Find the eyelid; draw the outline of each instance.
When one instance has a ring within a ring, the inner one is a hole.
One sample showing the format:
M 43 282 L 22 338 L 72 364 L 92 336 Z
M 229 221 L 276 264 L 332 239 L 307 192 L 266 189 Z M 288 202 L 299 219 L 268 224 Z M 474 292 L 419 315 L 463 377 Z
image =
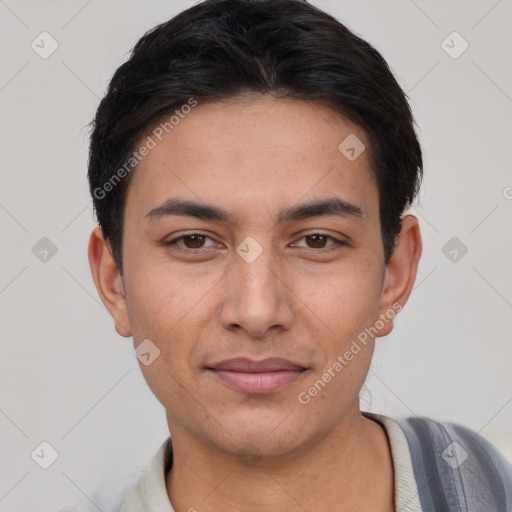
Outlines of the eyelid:
M 166 246 L 176 246 L 181 250 L 187 252 L 199 253 L 199 252 L 204 250 L 204 248 L 192 249 L 182 246 L 180 246 L 176 243 L 185 238 L 190 237 L 195 235 L 203 237 L 209 239 L 214 242 L 215 242 L 213 238 L 209 235 L 205 233 L 199 232 L 193 231 L 195 232 L 185 233 L 180 235 L 169 240 L 164 241 L 163 244 Z
M 327 251 L 329 247 L 335 247 L 336 245 L 341 246 L 345 246 L 349 244 L 341 239 L 322 231 L 317 231 L 312 232 L 304 234 L 298 239 L 301 240 L 310 236 L 316 235 L 324 237 L 324 238 L 332 240 L 333 243 L 331 245 L 324 248 L 317 249 L 305 247 L 304 248 L 312 250 L 318 252 Z

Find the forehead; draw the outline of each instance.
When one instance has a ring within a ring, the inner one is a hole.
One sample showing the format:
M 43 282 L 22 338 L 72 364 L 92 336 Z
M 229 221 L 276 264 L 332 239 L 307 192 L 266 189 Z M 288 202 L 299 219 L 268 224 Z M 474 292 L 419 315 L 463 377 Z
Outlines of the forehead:
M 337 191 L 347 202 L 356 203 L 368 214 L 373 215 L 378 207 L 378 193 L 369 162 L 368 141 L 365 132 L 359 127 L 327 107 L 313 102 L 266 97 L 255 98 L 240 97 L 227 101 L 199 104 L 169 129 L 158 138 L 150 134 L 156 144 L 139 163 L 128 190 L 126 209 L 138 209 L 137 216 L 144 216 L 151 209 L 178 195 L 197 201 L 215 202 L 239 207 L 239 214 L 250 213 L 247 202 L 250 196 L 252 206 L 278 211 L 301 200 L 330 196 Z M 346 153 L 346 148 L 357 151 L 355 159 L 353 153 Z

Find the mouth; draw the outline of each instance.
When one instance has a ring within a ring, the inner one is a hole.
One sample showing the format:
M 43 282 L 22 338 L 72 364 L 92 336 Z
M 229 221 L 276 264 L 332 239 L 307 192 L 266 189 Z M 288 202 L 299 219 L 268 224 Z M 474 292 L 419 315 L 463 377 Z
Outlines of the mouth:
M 242 392 L 250 394 L 267 394 L 276 392 L 296 381 L 307 371 L 307 368 L 282 358 L 270 358 L 259 361 L 252 360 L 247 358 L 235 358 L 220 362 L 206 369 L 214 376 L 230 387 Z

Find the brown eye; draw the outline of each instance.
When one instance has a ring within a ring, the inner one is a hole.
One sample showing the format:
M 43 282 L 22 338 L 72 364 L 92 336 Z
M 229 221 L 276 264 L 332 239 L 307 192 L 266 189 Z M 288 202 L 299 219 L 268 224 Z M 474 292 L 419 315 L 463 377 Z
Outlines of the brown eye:
M 163 243 L 164 245 L 185 253 L 195 253 L 199 254 L 203 248 L 206 252 L 209 247 L 204 244 L 208 240 L 214 241 L 208 236 L 203 234 L 197 233 L 193 233 L 188 235 L 183 235 L 170 240 Z
M 328 237 L 324 236 L 326 235 L 312 234 L 314 235 L 309 235 L 304 238 L 311 240 L 309 241 L 312 241 L 312 245 L 310 245 L 310 247 L 315 248 L 324 248 Z
M 301 247 L 305 247 L 311 249 L 325 249 L 327 250 L 336 248 L 333 246 L 343 246 L 348 244 L 331 236 L 326 234 L 320 233 L 312 233 L 314 234 L 305 235 L 300 239 L 306 241 L 306 245 L 298 245 Z M 327 243 L 330 241 L 332 243 Z
M 203 244 L 206 237 L 203 235 L 186 235 L 188 236 L 183 236 L 182 239 L 183 240 L 186 247 L 190 249 L 197 249 L 202 248 L 202 244 Z M 188 239 L 189 243 L 185 243 Z

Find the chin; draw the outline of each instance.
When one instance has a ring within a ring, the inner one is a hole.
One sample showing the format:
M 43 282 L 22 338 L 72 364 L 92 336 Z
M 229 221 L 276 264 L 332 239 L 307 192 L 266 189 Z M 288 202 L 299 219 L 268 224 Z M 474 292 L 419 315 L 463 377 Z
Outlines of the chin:
M 269 457 L 280 456 L 292 451 L 307 441 L 308 435 L 301 426 L 297 424 L 291 413 L 283 410 L 278 413 L 264 413 L 255 409 L 249 413 L 234 416 L 225 415 L 227 428 L 226 436 L 221 434 L 223 440 L 218 440 L 223 446 L 224 451 L 241 456 L 256 456 Z M 218 444 L 211 439 L 212 444 Z

